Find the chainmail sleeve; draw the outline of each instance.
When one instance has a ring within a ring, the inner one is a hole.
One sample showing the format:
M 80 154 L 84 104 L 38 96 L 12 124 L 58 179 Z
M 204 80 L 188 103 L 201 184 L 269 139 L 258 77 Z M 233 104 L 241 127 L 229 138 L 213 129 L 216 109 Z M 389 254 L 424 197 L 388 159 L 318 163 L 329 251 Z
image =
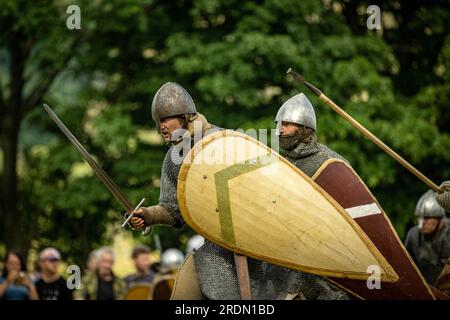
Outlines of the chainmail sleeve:
M 178 204 L 177 193 L 177 181 L 179 172 L 181 167 L 182 159 L 177 153 L 175 148 L 172 145 L 167 152 L 163 163 L 160 184 L 160 193 L 159 204 L 168 210 L 168 211 L 174 218 L 176 222 L 174 227 L 181 228 L 185 223 L 181 215 Z
M 160 184 L 160 193 L 159 204 L 165 208 L 174 218 L 176 222 L 174 227 L 179 228 L 183 227 L 185 223 L 179 210 L 177 192 L 178 177 L 184 157 L 188 154 L 185 149 L 184 151 L 181 142 L 180 144 L 171 146 L 168 150 L 164 159 L 162 169 Z M 220 127 L 210 125 L 207 132 L 203 132 L 204 136 L 222 130 Z

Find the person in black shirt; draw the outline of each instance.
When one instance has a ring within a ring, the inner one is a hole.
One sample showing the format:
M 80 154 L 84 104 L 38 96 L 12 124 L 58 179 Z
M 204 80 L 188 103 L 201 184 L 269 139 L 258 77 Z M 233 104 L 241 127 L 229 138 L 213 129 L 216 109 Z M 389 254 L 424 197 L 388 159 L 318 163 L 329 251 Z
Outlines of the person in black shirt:
M 72 300 L 72 290 L 69 289 L 65 280 L 59 275 L 58 271 L 59 263 L 61 259 L 60 253 L 54 248 L 46 248 L 39 254 L 39 264 L 41 272 L 40 274 L 40 278 L 35 284 L 40 300 Z
M 82 284 L 80 289 L 75 291 L 75 298 L 78 300 L 119 300 L 123 298 L 125 287 L 124 281 L 113 273 L 112 267 L 115 259 L 113 250 L 108 247 L 102 247 L 96 251 L 97 262 L 96 262 L 94 271 L 86 272 L 82 279 Z
M 111 274 L 111 276 L 107 276 L 107 278 L 100 277 L 96 278 L 98 279 L 98 283 L 97 294 L 96 300 L 115 300 L 115 296 L 113 284 L 114 284 L 114 279 Z

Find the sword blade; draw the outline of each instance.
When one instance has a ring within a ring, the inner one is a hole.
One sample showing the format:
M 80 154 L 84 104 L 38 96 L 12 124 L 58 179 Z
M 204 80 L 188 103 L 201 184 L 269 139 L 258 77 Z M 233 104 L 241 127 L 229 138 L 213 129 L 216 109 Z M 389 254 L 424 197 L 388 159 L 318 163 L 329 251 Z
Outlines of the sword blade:
M 113 195 L 118 202 L 122 205 L 126 212 L 131 213 L 134 209 L 131 203 L 107 174 L 98 164 L 95 160 L 87 151 L 70 131 L 59 118 L 53 110 L 46 104 L 42 105 L 46 111 L 68 139 L 75 147 L 80 153 L 93 170 L 96 175 L 103 183 Z

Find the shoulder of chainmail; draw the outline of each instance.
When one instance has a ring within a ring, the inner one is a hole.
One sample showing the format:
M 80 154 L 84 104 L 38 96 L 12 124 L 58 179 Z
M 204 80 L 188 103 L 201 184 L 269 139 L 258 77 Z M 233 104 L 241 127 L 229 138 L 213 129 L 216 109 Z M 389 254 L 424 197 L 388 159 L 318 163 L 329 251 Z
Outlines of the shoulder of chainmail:
M 324 145 L 319 143 L 314 143 L 310 145 L 300 145 L 293 152 L 289 152 L 286 156 L 286 159 L 292 163 L 298 168 L 311 178 L 324 162 L 330 159 L 339 159 L 349 163 L 347 160 L 336 152 Z

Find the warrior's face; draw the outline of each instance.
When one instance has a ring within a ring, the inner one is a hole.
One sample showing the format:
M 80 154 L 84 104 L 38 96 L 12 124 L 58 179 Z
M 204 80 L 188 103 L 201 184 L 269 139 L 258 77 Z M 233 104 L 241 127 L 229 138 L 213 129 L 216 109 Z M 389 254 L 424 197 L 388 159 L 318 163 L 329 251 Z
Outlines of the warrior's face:
M 283 121 L 281 125 L 280 132 L 280 136 L 292 136 L 296 134 L 299 131 L 300 125 L 294 123 Z
M 423 218 L 419 218 L 419 227 L 421 232 L 425 235 L 430 235 L 432 234 L 439 229 L 441 222 L 442 219 L 438 218 L 429 217 L 425 217 Z
M 280 127 L 280 131 L 279 146 L 286 151 L 290 151 L 294 149 L 301 143 L 307 143 L 307 139 L 311 136 L 314 131 L 311 129 L 301 125 L 294 123 L 283 121 Z
M 161 132 L 165 141 L 166 142 L 170 142 L 171 140 L 172 135 L 175 130 L 182 129 L 185 127 L 185 120 L 186 119 L 181 116 L 176 116 L 172 117 L 168 117 L 160 119 L 159 126 L 160 124 Z

